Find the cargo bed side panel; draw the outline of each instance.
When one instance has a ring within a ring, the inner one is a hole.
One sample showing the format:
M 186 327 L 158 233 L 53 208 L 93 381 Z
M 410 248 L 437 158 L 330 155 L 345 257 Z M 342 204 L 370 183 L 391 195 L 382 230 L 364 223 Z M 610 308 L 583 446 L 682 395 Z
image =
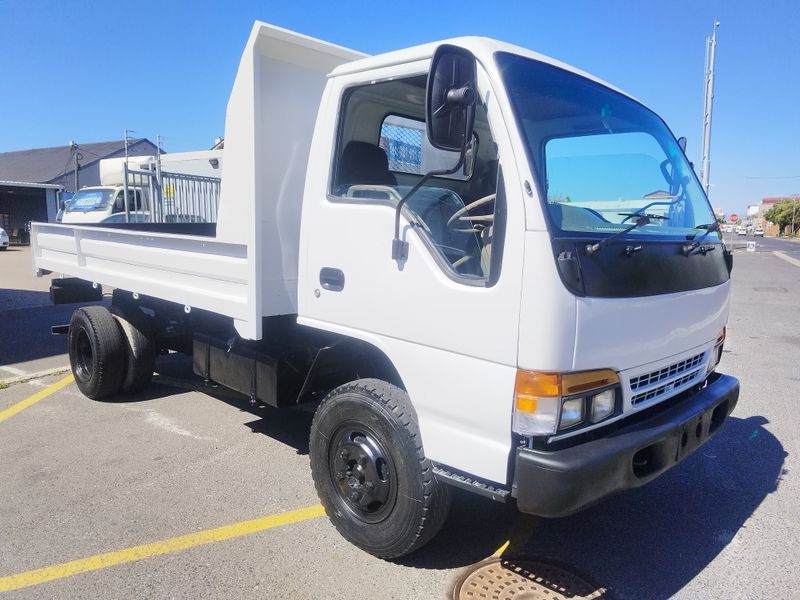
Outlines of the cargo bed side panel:
M 33 223 L 31 235 L 34 267 L 60 273 L 201 309 L 231 317 L 246 329 L 251 326 L 248 310 L 248 295 L 252 289 L 248 284 L 248 258 L 246 245 L 219 242 L 203 237 L 173 235 L 101 228 Z

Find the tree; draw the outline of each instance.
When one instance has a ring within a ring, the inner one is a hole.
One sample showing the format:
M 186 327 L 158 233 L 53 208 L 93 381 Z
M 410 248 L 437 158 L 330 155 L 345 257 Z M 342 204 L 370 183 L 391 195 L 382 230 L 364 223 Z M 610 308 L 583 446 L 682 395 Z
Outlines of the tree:
M 790 233 L 794 235 L 800 227 L 800 204 L 794 200 L 790 199 L 786 199 L 773 205 L 772 207 L 764 212 L 764 216 L 766 220 L 779 226 L 779 235 L 783 235 L 784 231 L 787 227 L 791 228 L 793 221 L 795 225 L 795 231 Z

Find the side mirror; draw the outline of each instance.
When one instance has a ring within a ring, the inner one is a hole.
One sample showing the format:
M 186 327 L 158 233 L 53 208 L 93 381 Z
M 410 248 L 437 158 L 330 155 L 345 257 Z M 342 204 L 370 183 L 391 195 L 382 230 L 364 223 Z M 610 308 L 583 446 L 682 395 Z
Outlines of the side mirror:
M 472 139 L 475 115 L 476 87 L 476 62 L 474 56 L 465 49 L 445 44 L 437 48 L 432 59 L 430 72 L 428 76 L 426 95 L 426 119 L 427 135 L 431 144 L 435 147 L 447 151 L 462 152 Z
M 683 153 L 685 154 L 687 145 L 687 139 L 684 135 L 677 140 L 678 145 Z

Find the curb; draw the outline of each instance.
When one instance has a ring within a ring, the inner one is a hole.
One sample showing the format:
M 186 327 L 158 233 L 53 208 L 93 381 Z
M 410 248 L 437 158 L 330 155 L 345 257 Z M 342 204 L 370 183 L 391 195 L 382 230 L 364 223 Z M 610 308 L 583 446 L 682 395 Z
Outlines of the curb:
M 35 372 L 15 377 L 0 380 L 0 386 L 7 386 L 49 376 L 61 374 L 69 372 L 72 369 L 68 366 L 64 366 Z

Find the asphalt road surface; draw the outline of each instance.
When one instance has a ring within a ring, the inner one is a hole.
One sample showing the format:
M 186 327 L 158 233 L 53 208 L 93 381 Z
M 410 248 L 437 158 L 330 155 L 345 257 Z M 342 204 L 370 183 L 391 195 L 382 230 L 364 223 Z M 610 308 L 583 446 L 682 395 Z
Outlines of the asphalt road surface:
M 459 492 L 444 532 L 419 553 L 397 562 L 379 561 L 346 543 L 319 512 L 307 458 L 309 414 L 254 408 L 241 396 L 199 386 L 187 360 L 172 355 L 160 361 L 155 385 L 125 402 L 95 403 L 83 397 L 60 373 L 0 389 L 0 598 L 445 598 L 463 571 L 509 542 L 503 556 L 532 555 L 554 561 L 604 586 L 618 599 L 793 598 L 800 583 L 800 486 L 798 482 L 800 443 L 798 392 L 800 380 L 800 243 L 757 238 L 756 252 L 745 252 L 747 238 L 734 236 L 735 256 L 731 313 L 721 371 L 740 377 L 742 389 L 738 407 L 720 433 L 690 458 L 647 486 L 613 498 L 578 515 L 555 521 L 519 515 L 513 508 Z M 49 325 L 66 322 L 73 307 L 47 306 L 47 282 L 28 279 L 30 258 L 23 250 L 0 255 L 0 378 L 66 366 L 64 338 L 49 335 Z M 6 419 L 3 412 L 32 397 L 36 401 Z M 43 397 L 53 383 L 63 386 Z

